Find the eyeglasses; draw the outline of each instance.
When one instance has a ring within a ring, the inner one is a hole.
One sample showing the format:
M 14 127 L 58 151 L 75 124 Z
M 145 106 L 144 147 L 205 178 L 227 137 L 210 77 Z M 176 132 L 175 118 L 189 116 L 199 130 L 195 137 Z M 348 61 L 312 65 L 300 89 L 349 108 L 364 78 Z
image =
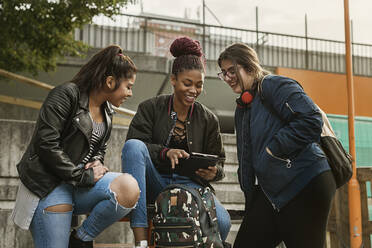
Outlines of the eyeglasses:
M 230 79 L 231 79 L 236 76 L 236 72 L 234 66 L 229 67 L 226 71 L 222 71 L 218 73 L 217 72 L 217 76 L 218 76 L 220 80 L 225 81 L 229 78 Z

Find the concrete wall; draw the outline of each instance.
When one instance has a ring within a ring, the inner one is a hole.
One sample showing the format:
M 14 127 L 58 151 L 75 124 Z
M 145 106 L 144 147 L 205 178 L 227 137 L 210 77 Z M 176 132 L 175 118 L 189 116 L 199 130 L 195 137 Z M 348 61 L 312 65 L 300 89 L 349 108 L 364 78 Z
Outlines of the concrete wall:
M 2 137 L 0 140 L 0 237 L 0 248 L 29 248 L 33 247 L 31 237 L 29 231 L 24 231 L 15 226 L 10 219 L 11 209 L 13 208 L 18 184 L 18 176 L 16 166 L 27 146 L 33 133 L 34 121 L 8 120 L 0 119 L 0 130 L 2 130 Z M 237 172 L 237 163 L 235 139 L 235 135 L 224 134 L 223 137 L 227 157 L 225 166 L 226 178 L 221 182 L 214 184 L 217 196 L 227 209 L 243 209 L 244 201 L 243 196 L 238 185 Z M 112 132 L 104 163 L 109 167 L 111 171 L 121 171 L 121 163 L 120 159 L 121 151 L 127 132 L 127 127 L 115 126 Z M 131 243 L 133 238 L 128 223 L 116 223 L 98 237 L 96 243 Z M 240 222 L 235 222 L 228 238 L 229 241 L 233 241 L 239 226 Z

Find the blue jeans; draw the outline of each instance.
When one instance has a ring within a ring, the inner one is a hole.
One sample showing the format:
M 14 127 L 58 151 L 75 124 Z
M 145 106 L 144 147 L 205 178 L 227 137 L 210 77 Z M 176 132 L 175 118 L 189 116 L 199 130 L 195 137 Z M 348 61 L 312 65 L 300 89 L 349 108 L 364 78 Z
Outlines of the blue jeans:
M 131 174 L 137 181 L 140 189 L 141 190 L 140 197 L 138 204 L 131 214 L 131 227 L 147 227 L 147 198 L 151 203 L 155 200 L 158 194 L 169 184 L 183 184 L 197 188 L 203 187 L 194 182 L 189 178 L 175 174 L 171 175 L 163 175 L 159 173 L 153 164 L 146 146 L 141 140 L 131 139 L 126 142 L 122 151 L 122 164 L 123 172 Z M 224 241 L 227 237 L 231 226 L 231 222 L 229 214 L 219 201 L 214 197 L 219 228 L 222 240 Z
M 73 214 L 85 214 L 89 213 L 89 216 L 77 230 L 77 236 L 84 241 L 91 241 L 106 228 L 129 213 L 133 209 L 124 207 L 117 203 L 115 193 L 110 188 L 110 183 L 118 176 L 122 173 L 107 172 L 92 188 L 78 188 L 66 183 L 61 184 L 40 201 L 33 217 L 30 227 L 31 232 L 34 242 L 36 248 L 46 248 L 50 247 L 57 248 L 67 248 L 69 243 L 70 230 L 71 226 L 71 219 Z M 62 204 L 73 205 L 73 211 L 65 212 L 53 212 L 45 210 L 46 208 Z

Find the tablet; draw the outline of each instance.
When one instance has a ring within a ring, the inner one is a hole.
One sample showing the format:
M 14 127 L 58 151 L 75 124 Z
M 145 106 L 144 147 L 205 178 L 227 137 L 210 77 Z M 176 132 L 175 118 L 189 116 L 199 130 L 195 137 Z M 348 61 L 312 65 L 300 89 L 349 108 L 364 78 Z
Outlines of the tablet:
M 220 158 L 216 155 L 207 154 L 199 153 L 191 153 L 189 158 L 187 159 L 179 159 L 179 165 L 176 166 L 176 173 L 182 174 L 185 175 L 190 175 L 194 174 L 196 170 L 201 169 L 206 169 L 210 166 L 216 166 L 217 162 L 225 160 L 222 158 Z

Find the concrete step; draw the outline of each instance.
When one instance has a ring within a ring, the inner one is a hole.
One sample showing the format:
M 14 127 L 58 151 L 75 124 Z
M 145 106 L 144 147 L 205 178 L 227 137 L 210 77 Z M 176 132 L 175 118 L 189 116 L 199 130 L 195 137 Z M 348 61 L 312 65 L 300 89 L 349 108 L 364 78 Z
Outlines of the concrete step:
M 233 164 L 225 164 L 224 166 L 225 178 L 217 183 L 217 184 L 222 183 L 238 183 L 237 165 Z
M 227 149 L 225 149 L 225 153 L 226 157 L 225 163 L 230 164 L 236 164 L 237 166 L 238 162 L 237 155 L 236 151 L 230 151 Z
M 235 134 L 230 134 L 224 133 L 223 135 L 222 133 L 222 138 L 224 146 L 225 145 L 236 145 L 236 138 Z
M 7 201 L 15 201 L 18 187 L 19 181 L 19 179 L 17 178 L 1 178 L 0 183 L 0 208 L 5 208 L 2 206 L 2 202 Z
M 226 240 L 228 242 L 233 245 L 235 238 L 237 234 L 242 221 L 240 220 L 232 220 L 231 225 L 232 223 L 231 228 L 229 234 Z
M 95 243 L 93 247 L 96 248 L 133 248 L 133 244 L 109 244 L 99 243 Z
M 213 184 L 214 190 L 215 188 L 217 198 L 219 199 L 221 203 L 226 204 L 244 204 L 245 200 L 244 201 L 244 196 L 240 188 L 239 184 L 235 183 L 220 183 L 218 184 Z
M 33 243 L 31 235 L 29 231 L 26 231 L 21 229 L 15 225 L 14 224 L 10 217 L 11 215 L 12 210 L 10 209 L 1 209 L 0 207 L 0 248 L 29 248 L 33 247 Z
M 31 138 L 33 131 L 34 127 L 34 123 L 29 121 L 0 120 L 0 129 L 2 132 L 2 136 L 0 140 L 0 177 L 18 177 L 16 165 L 20 160 Z

